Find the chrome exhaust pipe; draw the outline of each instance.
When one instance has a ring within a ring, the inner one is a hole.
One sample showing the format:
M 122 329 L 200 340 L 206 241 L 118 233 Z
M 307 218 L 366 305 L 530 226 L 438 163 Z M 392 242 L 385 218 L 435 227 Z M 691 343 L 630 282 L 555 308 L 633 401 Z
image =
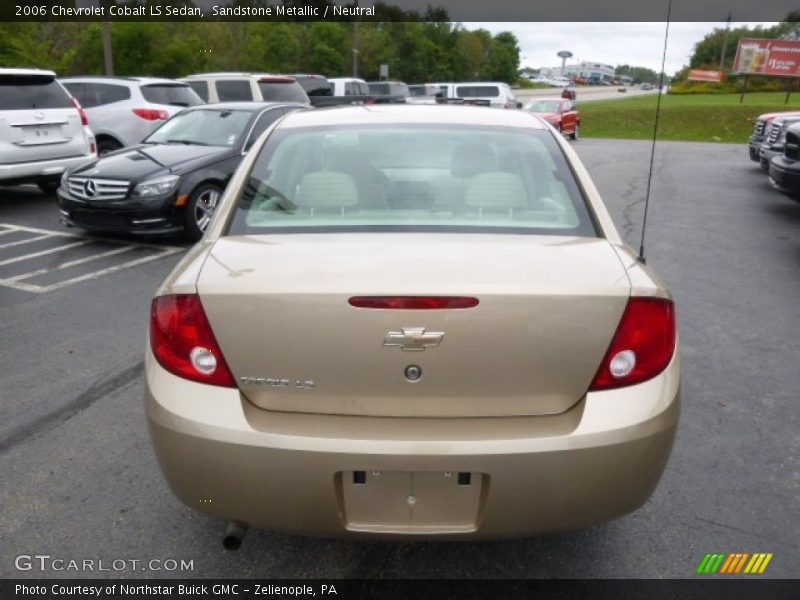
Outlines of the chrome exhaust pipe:
M 230 521 L 227 525 L 223 541 L 224 548 L 231 551 L 238 550 L 241 546 L 244 537 L 248 528 L 247 524 L 236 521 Z

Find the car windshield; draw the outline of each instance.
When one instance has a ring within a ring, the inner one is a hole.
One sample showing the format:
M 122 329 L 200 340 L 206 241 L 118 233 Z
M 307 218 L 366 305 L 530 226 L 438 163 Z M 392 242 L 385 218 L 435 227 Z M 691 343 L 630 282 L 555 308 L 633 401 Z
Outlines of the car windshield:
M 540 100 L 538 101 L 530 102 L 524 106 L 524 110 L 537 113 L 552 113 L 559 112 L 561 103 L 555 100 Z
M 234 146 L 242 136 L 251 117 L 252 113 L 248 111 L 204 108 L 183 112 L 172 118 L 144 140 L 145 143 L 177 143 L 218 146 Z
M 591 236 L 597 235 L 583 198 L 562 153 L 550 132 L 532 129 L 437 126 L 425 125 L 394 126 L 310 127 L 276 131 L 262 149 L 239 196 L 237 209 L 228 233 L 232 235 L 300 231 L 444 231 L 534 233 Z

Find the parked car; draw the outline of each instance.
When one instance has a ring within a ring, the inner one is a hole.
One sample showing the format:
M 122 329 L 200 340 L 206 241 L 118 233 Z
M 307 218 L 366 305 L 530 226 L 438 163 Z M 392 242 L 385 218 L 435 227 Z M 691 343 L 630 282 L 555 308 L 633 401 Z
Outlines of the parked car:
M 435 104 L 447 102 L 445 101 L 440 90 L 436 85 L 430 84 L 413 84 L 408 86 L 409 96 L 406 100 L 406 103 L 411 104 Z
M 760 163 L 761 169 L 765 172 L 769 173 L 769 166 L 771 159 L 784 153 L 787 131 L 790 126 L 796 123 L 800 122 L 800 114 L 793 116 L 789 116 L 777 117 L 770 122 L 765 133 L 765 138 L 759 149 Z
M 291 113 L 257 143 L 236 174 L 202 245 L 197 245 L 160 286 L 152 303 L 144 382 L 149 428 L 157 459 L 173 493 L 190 507 L 231 522 L 227 547 L 236 547 L 246 526 L 330 536 L 435 537 L 442 539 L 516 537 L 576 528 L 620 516 L 641 506 L 653 492 L 668 460 L 678 424 L 681 371 L 673 303 L 662 282 L 620 237 L 594 185 L 568 142 L 527 113 L 456 106 L 377 105 Z
M 369 90 L 370 94 L 395 98 L 401 102 L 405 102 L 410 95 L 409 86 L 403 82 L 393 81 L 380 81 L 378 82 L 368 82 Z
M 341 97 L 348 96 L 371 96 L 369 86 L 365 80 L 351 77 L 340 77 L 338 78 L 329 78 L 329 81 L 332 86 L 333 92 L 333 96 Z
M 96 141 L 88 125 L 88 118 L 80 105 L 58 82 L 54 72 L 45 70 L 0 68 L 0 185 L 15 185 L 27 183 L 36 183 L 44 193 L 55 193 L 60 177 L 64 171 L 95 159 L 97 155 Z
M 654 89 L 652 84 L 648 83 L 645 83 L 641 85 L 641 89 L 644 91 L 650 91 L 650 90 Z
M 251 101 L 286 102 L 309 104 L 309 98 L 301 85 L 292 76 L 268 74 L 225 72 L 190 75 L 179 80 L 187 84 L 205 101 L 209 103 Z
M 291 76 L 299 83 L 306 93 L 312 106 L 329 106 L 338 104 L 333 95 L 333 86 L 325 76 L 316 74 L 292 74 Z
M 205 103 L 187 84 L 168 79 L 137 77 L 69 77 L 58 80 L 81 104 L 89 117 L 97 142 L 98 152 L 101 156 L 126 146 L 137 144 L 165 121 L 187 107 Z
M 800 200 L 800 123 L 796 123 L 787 128 L 783 154 L 771 159 L 769 167 L 769 175 L 771 183 L 778 189 L 797 200 Z
M 190 240 L 199 240 L 209 223 L 227 184 L 243 157 L 261 134 L 282 116 L 304 106 L 299 103 L 224 103 L 191 107 L 177 114 L 139 144 L 113 153 L 100 160 L 64 173 L 58 193 L 58 200 L 64 224 L 91 231 L 120 232 L 139 234 L 167 234 L 183 231 Z
M 580 121 L 580 114 L 574 103 L 570 100 L 561 98 L 537 98 L 523 106 L 523 110 L 536 115 L 543 119 L 555 127 L 558 131 L 568 135 L 574 140 L 579 139 Z
M 435 83 L 443 97 L 450 103 L 462 103 L 489 106 L 496 108 L 518 108 L 518 103 L 509 85 L 501 82 L 470 82 L 468 83 Z
M 576 89 L 575 84 L 571 83 L 562 90 L 561 98 L 570 100 L 575 102 L 576 98 Z
M 748 142 L 749 153 L 750 159 L 756 162 L 760 162 L 760 148 L 766 137 L 767 133 L 767 129 L 772 120 L 778 117 L 787 116 L 793 116 L 800 115 L 800 112 L 794 111 L 786 111 L 784 112 L 768 113 L 760 115 L 756 120 L 753 131 Z

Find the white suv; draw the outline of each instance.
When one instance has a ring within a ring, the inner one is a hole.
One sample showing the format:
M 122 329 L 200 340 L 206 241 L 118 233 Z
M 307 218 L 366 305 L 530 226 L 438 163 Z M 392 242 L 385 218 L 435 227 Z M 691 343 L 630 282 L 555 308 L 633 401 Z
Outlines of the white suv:
M 483 105 L 498 108 L 516 108 L 520 107 L 509 85 L 502 82 L 463 82 L 461 83 L 435 83 L 448 102 Z
M 25 183 L 37 183 L 44 192 L 52 193 L 57 189 L 61 175 L 64 171 L 94 159 L 97 155 L 94 136 L 88 126 L 88 120 L 79 103 L 58 83 L 54 72 L 34 69 L 12 69 L 0 68 L 0 185 L 15 185 Z
M 290 102 L 309 104 L 309 98 L 302 86 L 291 76 L 267 74 L 228 72 L 190 75 L 179 80 L 187 84 L 204 100 L 209 103 L 244 101 Z
M 103 155 L 129 145 L 137 144 L 170 118 L 187 107 L 203 104 L 203 100 L 186 84 L 168 79 L 141 77 L 70 77 L 58 79 L 60 83 L 78 100 L 87 113 L 97 140 L 99 154 Z

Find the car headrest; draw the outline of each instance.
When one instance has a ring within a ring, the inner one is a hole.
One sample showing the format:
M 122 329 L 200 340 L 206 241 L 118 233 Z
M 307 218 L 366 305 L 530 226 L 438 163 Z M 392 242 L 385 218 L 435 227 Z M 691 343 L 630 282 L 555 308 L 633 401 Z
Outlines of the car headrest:
M 352 177 L 344 173 L 333 171 L 315 171 L 307 174 L 301 178 L 294 200 L 295 204 L 299 207 L 324 208 L 352 206 L 358 204 L 358 193 L 356 185 Z
M 521 208 L 527 205 L 525 189 L 522 179 L 518 175 L 505 172 L 489 172 L 476 175 L 468 180 L 465 192 L 465 202 L 467 206 L 490 209 L 510 209 Z
M 451 161 L 450 170 L 453 177 L 464 178 L 488 171 L 494 171 L 497 167 L 497 161 L 495 152 L 491 145 L 483 143 L 473 143 L 456 147 L 451 157 Z

